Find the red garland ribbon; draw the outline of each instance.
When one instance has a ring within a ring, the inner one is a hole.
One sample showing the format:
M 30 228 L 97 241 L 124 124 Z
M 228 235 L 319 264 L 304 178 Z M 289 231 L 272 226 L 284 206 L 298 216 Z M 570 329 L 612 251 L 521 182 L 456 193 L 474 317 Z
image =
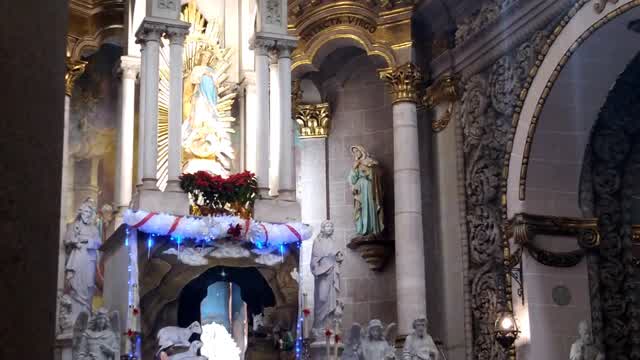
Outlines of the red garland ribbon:
M 178 225 L 182 218 L 182 216 L 176 216 L 169 230 L 167 235 L 169 235 L 170 236 L 176 229 Z
M 285 225 L 298 240 L 298 241 L 302 241 L 301 235 L 297 232 L 294 228 L 287 224 L 285 224 Z
M 266 245 L 269 241 L 269 237 L 267 229 L 265 225 L 261 223 L 259 225 L 261 226 L 265 233 L 265 243 Z
M 134 228 L 138 228 L 142 226 L 147 222 L 153 217 L 157 214 L 156 213 L 150 212 L 139 222 L 137 224 L 133 225 Z

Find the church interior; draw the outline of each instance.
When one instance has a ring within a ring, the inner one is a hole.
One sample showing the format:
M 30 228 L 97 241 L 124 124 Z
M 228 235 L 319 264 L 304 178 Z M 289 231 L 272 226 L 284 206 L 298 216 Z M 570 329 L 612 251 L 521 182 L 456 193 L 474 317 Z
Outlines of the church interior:
M 640 0 L 49 0 L 23 0 L 6 5 L 0 23 L 0 78 L 4 79 L 0 141 L 0 227 L 4 239 L 0 253 L 0 359 L 126 360 L 640 360 L 640 180 L 640 63 Z

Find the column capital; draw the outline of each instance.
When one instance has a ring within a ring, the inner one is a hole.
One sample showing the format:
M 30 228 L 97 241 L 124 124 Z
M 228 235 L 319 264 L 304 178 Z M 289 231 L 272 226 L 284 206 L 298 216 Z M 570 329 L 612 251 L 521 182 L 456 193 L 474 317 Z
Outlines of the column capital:
M 318 104 L 295 104 L 294 111 L 294 117 L 297 124 L 300 136 L 301 139 L 318 138 L 328 138 L 331 119 L 329 103 L 320 103 Z
M 65 63 L 66 67 L 65 74 L 65 91 L 66 95 L 70 97 L 72 94 L 74 82 L 78 78 L 84 73 L 87 62 L 85 61 L 72 59 L 69 57 L 67 57 Z
M 290 58 L 291 53 L 297 46 L 297 40 L 293 39 L 278 39 L 276 42 L 276 48 L 278 52 L 278 58 Z
M 179 25 L 178 24 L 174 25 L 168 25 L 166 29 L 166 35 L 170 42 L 170 45 L 183 45 L 186 38 L 189 32 L 190 25 L 187 23 Z
M 393 68 L 382 69 L 379 74 L 381 79 L 386 81 L 391 89 L 392 101 L 393 103 L 406 102 L 418 103 L 419 100 L 418 93 L 423 80 L 422 74 L 418 66 L 412 63 L 406 63 L 406 64 Z
M 276 41 L 272 39 L 259 38 L 254 36 L 250 41 L 250 49 L 256 51 L 257 55 L 265 56 L 276 46 Z
M 124 79 L 133 79 L 135 80 L 140 70 L 140 57 L 133 56 L 129 56 L 123 55 L 125 56 L 121 56 L 119 64 L 119 69 Z
M 145 19 L 140 25 L 138 29 L 135 34 L 136 38 L 136 43 L 141 44 L 144 48 L 144 44 L 149 41 L 160 41 L 160 39 L 165 32 L 167 27 L 166 24 L 161 23 Z

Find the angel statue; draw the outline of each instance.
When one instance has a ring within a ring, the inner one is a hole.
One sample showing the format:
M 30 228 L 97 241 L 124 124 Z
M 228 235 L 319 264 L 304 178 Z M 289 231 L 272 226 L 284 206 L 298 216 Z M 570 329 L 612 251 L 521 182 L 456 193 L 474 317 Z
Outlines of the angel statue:
M 74 326 L 72 354 L 72 360 L 120 360 L 120 342 L 119 317 L 117 311 L 109 312 L 105 308 L 101 308 L 89 319 L 89 315 L 86 311 L 79 314 Z
M 361 236 L 373 235 L 381 233 L 384 228 L 384 220 L 382 204 L 382 185 L 379 170 L 379 163 L 369 155 L 363 146 L 359 145 L 351 146 L 351 153 L 353 154 L 355 161 L 349 175 L 349 181 L 351 185 L 354 202 L 354 221 L 357 234 Z
M 438 350 L 431 336 L 426 332 L 427 324 L 427 320 L 425 316 L 421 316 L 413 321 L 413 333 L 408 335 L 405 341 L 402 360 L 438 360 Z
M 101 244 L 101 236 L 97 218 L 97 209 L 93 199 L 87 198 L 80 206 L 75 220 L 67 226 L 66 233 L 63 241 L 66 251 L 64 292 L 71 301 L 71 323 L 73 323 L 80 312 L 91 312 L 93 299 L 96 288 L 96 275 L 99 256 L 98 250 Z
M 395 323 L 390 324 L 385 328 L 380 320 L 374 319 L 369 322 L 366 333 L 362 335 L 361 326 L 357 323 L 353 324 L 348 338 L 346 346 L 341 358 L 343 360 L 385 360 L 396 359 L 395 350 L 395 344 L 397 332 L 397 328 Z

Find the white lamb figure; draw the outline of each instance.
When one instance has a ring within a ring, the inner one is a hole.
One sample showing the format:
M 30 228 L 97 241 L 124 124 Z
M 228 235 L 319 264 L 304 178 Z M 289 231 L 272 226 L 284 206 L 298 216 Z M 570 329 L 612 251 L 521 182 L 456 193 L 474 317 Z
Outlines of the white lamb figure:
M 196 340 L 190 344 L 189 350 L 187 351 L 169 356 L 168 360 L 207 360 L 207 357 L 201 356 L 198 355 L 198 351 L 203 345 L 202 341 Z
M 181 346 L 190 347 L 189 339 L 192 334 L 202 334 L 202 329 L 200 323 L 196 321 L 186 328 L 182 328 L 174 326 L 165 327 L 159 330 L 157 335 L 158 347 L 159 345 L 158 353 L 173 346 Z

